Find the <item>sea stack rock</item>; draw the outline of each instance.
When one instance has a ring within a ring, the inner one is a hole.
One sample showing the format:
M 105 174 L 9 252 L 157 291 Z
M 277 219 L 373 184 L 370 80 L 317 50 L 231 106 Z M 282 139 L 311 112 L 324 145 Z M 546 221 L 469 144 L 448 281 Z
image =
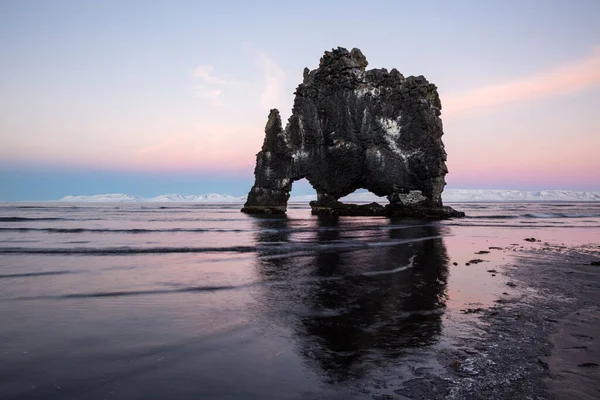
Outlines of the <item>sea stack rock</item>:
M 250 191 L 243 212 L 264 214 L 285 213 L 293 181 L 306 178 L 317 191 L 317 201 L 311 202 L 312 213 L 320 215 L 382 215 L 440 219 L 465 215 L 442 205 L 441 195 L 448 170 L 445 163 L 447 157 L 442 140 L 441 104 L 436 86 L 430 83 L 422 76 L 405 78 L 398 70 L 374 69 L 366 70 L 368 63 L 361 50 L 338 48 L 324 54 L 317 69 L 311 71 L 305 68 L 302 82 L 297 88 L 291 116 L 284 130 L 278 110 L 271 110 L 266 126 L 264 143 L 257 157 L 254 185 Z M 376 203 L 361 206 L 340 203 L 338 199 L 360 188 L 364 188 L 379 196 L 387 196 L 390 203 L 384 207 Z

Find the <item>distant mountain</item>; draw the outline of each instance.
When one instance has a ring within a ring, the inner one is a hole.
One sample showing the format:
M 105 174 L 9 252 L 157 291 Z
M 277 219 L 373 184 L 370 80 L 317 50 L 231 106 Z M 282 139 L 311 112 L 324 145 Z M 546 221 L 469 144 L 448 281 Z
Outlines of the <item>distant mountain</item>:
M 81 196 L 65 196 L 58 201 L 65 202 L 137 202 L 144 201 L 144 199 L 139 197 L 128 194 L 97 194 L 99 195 Z
M 244 202 L 247 197 L 237 197 L 213 193 L 208 194 L 194 195 L 166 194 L 151 198 L 143 198 L 127 194 L 105 194 L 85 196 L 66 196 L 57 201 L 66 202 L 144 202 L 203 202 L 212 203 L 235 202 Z
M 535 191 L 499 190 L 455 189 L 448 189 L 443 192 L 443 202 L 497 202 L 560 201 L 600 201 L 600 192 L 555 190 Z M 143 198 L 127 194 L 103 194 L 87 196 L 66 196 L 58 201 L 65 202 L 188 202 L 211 203 L 242 203 L 246 200 L 245 196 L 237 197 L 229 195 L 212 193 L 200 195 L 190 195 L 166 194 L 151 198 Z M 369 192 L 355 192 L 341 199 L 347 202 L 378 202 L 383 203 L 387 202 L 386 197 L 378 197 Z M 316 195 L 291 196 L 290 202 L 308 202 L 316 199 Z
M 214 193 L 198 195 L 190 195 L 168 194 L 162 195 L 152 198 L 144 199 L 144 201 L 151 202 L 241 202 L 245 201 L 246 197 L 235 197 L 230 195 L 226 195 Z
M 600 192 L 578 191 L 555 190 L 533 191 L 505 190 L 485 190 L 463 189 L 448 189 L 443 192 L 443 201 L 448 202 L 483 202 L 496 201 L 503 202 L 510 201 L 512 202 L 519 201 L 600 201 Z

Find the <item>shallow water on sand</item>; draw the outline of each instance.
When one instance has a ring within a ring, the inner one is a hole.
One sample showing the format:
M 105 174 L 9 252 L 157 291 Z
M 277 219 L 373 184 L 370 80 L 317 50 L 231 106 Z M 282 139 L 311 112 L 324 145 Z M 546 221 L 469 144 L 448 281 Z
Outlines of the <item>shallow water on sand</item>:
M 275 399 L 360 398 L 392 393 L 420 367 L 437 369 L 436 352 L 460 337 L 478 335 L 477 315 L 461 313 L 464 309 L 489 306 L 503 293 L 510 292 L 503 277 L 490 272 L 511 261 L 511 252 L 531 236 L 555 244 L 584 245 L 600 238 L 600 204 L 560 204 L 454 204 L 470 217 L 441 223 L 371 217 L 312 217 L 307 205 L 291 205 L 287 217 L 244 215 L 237 204 L 100 204 L 0 204 L 0 399 L 31 398 L 146 398 Z

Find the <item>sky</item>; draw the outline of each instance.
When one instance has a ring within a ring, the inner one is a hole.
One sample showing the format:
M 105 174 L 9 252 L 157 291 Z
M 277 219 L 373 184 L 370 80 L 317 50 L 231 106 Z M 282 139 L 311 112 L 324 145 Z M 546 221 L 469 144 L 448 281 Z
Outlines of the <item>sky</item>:
M 443 105 L 444 141 L 448 155 L 447 188 L 600 190 L 600 0 L 417 1 L 222 1 L 146 0 L 65 1 L 4 0 L 0 2 L 0 201 L 50 200 L 69 195 L 129 193 L 146 198 L 166 193 L 197 194 L 216 192 L 244 196 L 252 185 L 255 156 L 262 144 L 268 110 L 278 107 L 285 121 L 290 115 L 295 87 L 301 82 L 303 67 L 316 68 L 324 51 L 337 47 L 360 48 L 373 68 L 396 68 L 405 75 L 422 75 L 437 85 Z M 306 182 L 296 186 L 294 194 L 315 193 Z

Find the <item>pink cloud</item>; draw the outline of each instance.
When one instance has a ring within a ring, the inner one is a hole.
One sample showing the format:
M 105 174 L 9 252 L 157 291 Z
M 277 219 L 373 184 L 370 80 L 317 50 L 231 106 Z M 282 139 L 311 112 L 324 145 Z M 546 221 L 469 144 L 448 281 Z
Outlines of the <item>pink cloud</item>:
M 246 169 L 255 163 L 255 154 L 260 148 L 263 136 L 260 128 L 252 125 L 209 125 L 203 124 L 186 133 L 172 134 L 156 143 L 139 148 L 127 166 L 135 169 L 154 170 L 233 170 Z
M 600 84 L 600 48 L 596 48 L 590 56 L 584 59 L 564 65 L 524 78 L 474 89 L 460 94 L 448 95 L 443 103 L 443 114 L 451 117 L 463 115 L 473 110 L 498 107 L 520 102 L 546 98 L 565 94 L 578 92 L 594 86 Z
M 544 187 L 549 188 L 590 187 L 595 184 L 600 190 L 600 161 L 593 156 L 593 149 L 577 151 L 569 151 L 562 154 L 557 150 L 551 151 L 528 152 L 515 150 L 510 157 L 503 153 L 485 152 L 478 155 L 474 154 L 455 155 L 450 166 L 450 172 L 446 179 L 450 187 L 492 187 L 508 189 L 516 187 Z

